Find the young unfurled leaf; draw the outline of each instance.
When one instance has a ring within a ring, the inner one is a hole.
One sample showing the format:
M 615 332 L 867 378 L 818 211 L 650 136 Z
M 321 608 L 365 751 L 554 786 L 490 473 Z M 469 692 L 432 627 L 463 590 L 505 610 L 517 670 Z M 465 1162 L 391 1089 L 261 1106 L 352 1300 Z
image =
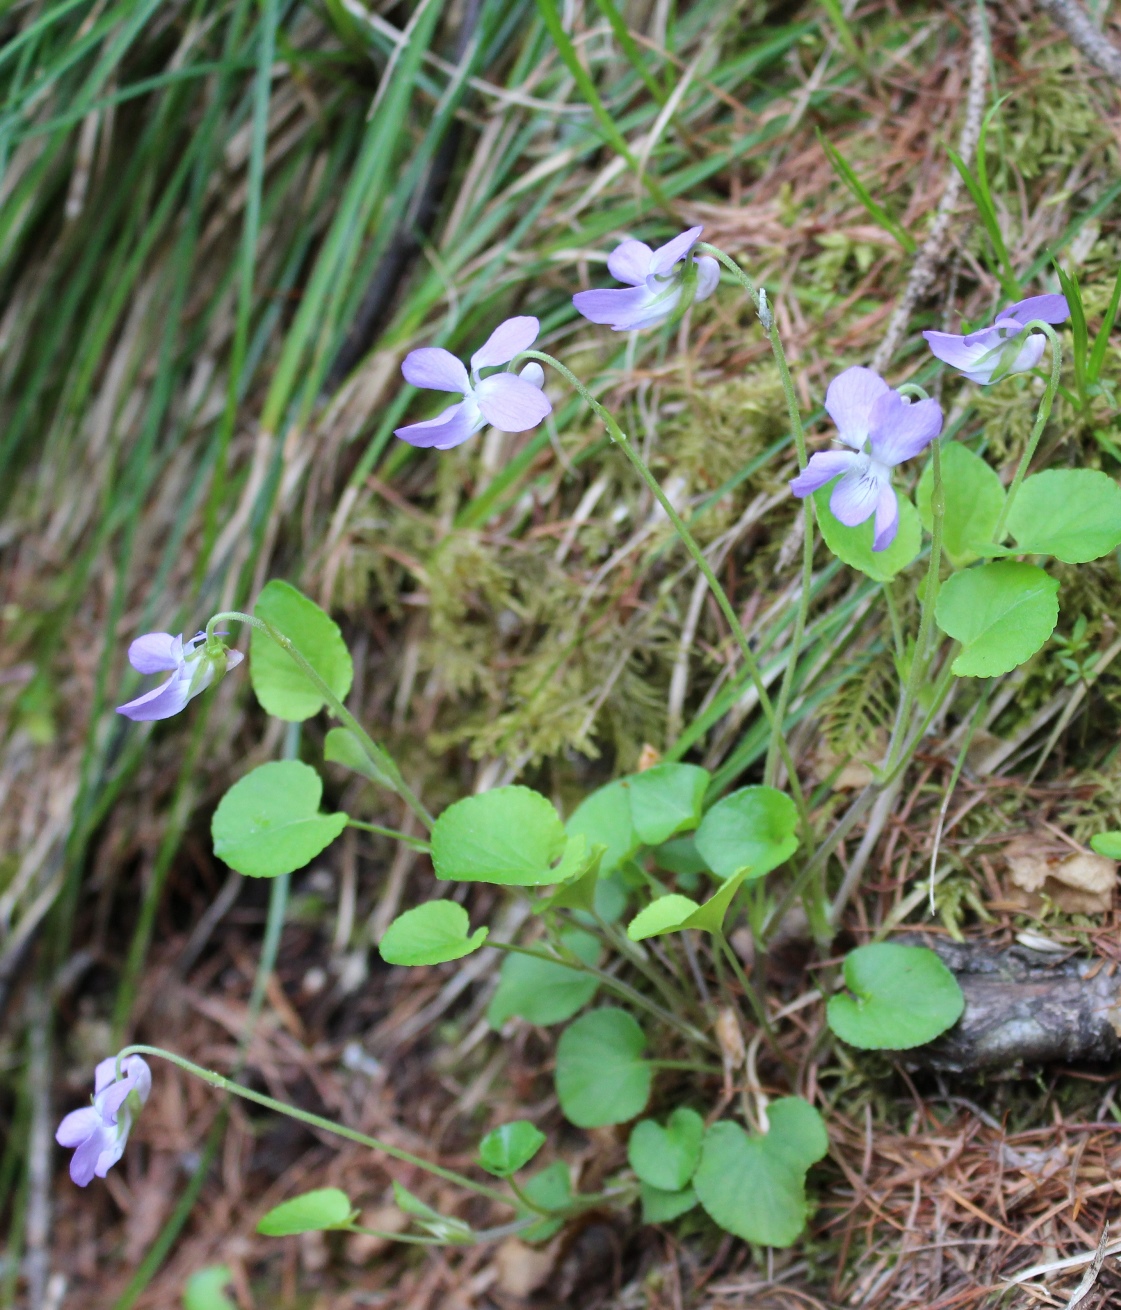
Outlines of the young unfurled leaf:
M 951 637 L 961 642 L 963 648 L 954 661 L 951 669 L 957 676 L 993 677 L 1017 667 L 1042 647 L 1054 630 L 1058 618 L 1057 581 L 1036 566 L 1012 561 L 1000 561 L 957 572 L 947 579 L 938 596 L 935 613 L 939 627 Z
M 500 972 L 500 983 L 487 1011 L 488 1023 L 496 1030 L 516 1014 L 531 1023 L 546 1026 L 564 1021 L 576 1013 L 592 999 L 599 985 L 596 977 L 565 964 L 558 958 L 555 962 L 526 955 L 511 953 L 504 959 Z M 590 965 L 598 963 L 601 948 L 598 938 L 578 928 L 571 928 L 561 935 L 562 944 L 581 960 Z
M 345 813 L 321 814 L 322 781 L 315 770 L 300 761 L 289 760 L 266 763 L 250 772 L 227 791 L 215 811 L 211 827 L 215 854 L 244 876 L 273 877 L 300 869 L 324 850 L 345 828 L 349 817 Z
M 307 1232 L 345 1227 L 351 1223 L 355 1212 L 347 1195 L 336 1187 L 313 1190 L 282 1203 L 271 1210 L 258 1222 L 257 1233 L 268 1236 L 287 1236 Z
M 984 555 L 992 540 L 1005 500 L 1005 492 L 998 475 L 987 462 L 961 443 L 949 440 L 940 450 L 941 471 L 945 501 L 943 524 L 943 551 L 956 568 L 962 568 Z M 934 526 L 931 504 L 933 488 L 933 464 L 928 464 L 917 487 L 916 500 L 923 525 L 930 532 Z
M 454 902 L 442 899 L 427 902 L 401 914 L 389 925 L 379 944 L 379 952 L 388 964 L 410 966 L 433 965 L 459 959 L 477 950 L 488 936 L 488 929 L 484 925 L 469 936 L 469 918 L 465 908 Z
M 1098 854 L 1110 859 L 1121 860 L 1121 832 L 1115 831 L 1108 831 L 1093 835 L 1090 840 L 1091 848 Z
M 640 1189 L 643 1222 L 649 1224 L 667 1223 L 686 1213 L 697 1205 L 698 1199 L 693 1188 L 689 1187 L 680 1191 L 668 1192 L 643 1183 Z
M 371 759 L 353 732 L 346 728 L 336 727 L 329 730 L 324 741 L 324 758 L 329 762 L 336 763 L 382 786 L 394 789 L 394 783 L 389 773 L 379 765 L 378 761 Z
M 630 1014 L 618 1008 L 606 1007 L 589 1012 L 573 1022 L 562 1035 L 557 1047 L 555 1082 L 561 1107 L 567 1118 L 578 1127 L 595 1127 L 625 1122 L 642 1112 L 649 1098 L 652 1080 L 652 1067 L 641 1057 L 646 1043 L 644 1033 Z
M 479 1162 L 483 1169 L 497 1177 L 505 1178 L 511 1176 L 531 1161 L 546 1141 L 546 1136 L 534 1125 L 524 1119 L 499 1126 L 482 1139 L 479 1149 Z
M 640 1121 L 632 1131 L 628 1144 L 628 1157 L 631 1167 L 641 1181 L 664 1192 L 680 1192 L 689 1182 L 697 1168 L 705 1129 L 703 1117 L 688 1107 L 678 1107 L 671 1114 L 665 1127 L 650 1119 Z
M 726 879 L 745 867 L 749 881 L 761 877 L 784 862 L 797 849 L 798 841 L 794 834 L 797 824 L 797 809 L 793 801 L 783 793 L 767 786 L 748 786 L 728 795 L 709 809 L 696 833 L 696 848 L 715 874 Z
M 472 1239 L 472 1228 L 460 1219 L 442 1215 L 398 1182 L 393 1180 L 394 1199 L 399 1209 L 416 1221 L 419 1226 L 441 1241 L 451 1244 L 466 1244 Z
M 554 807 L 545 797 L 527 787 L 513 785 L 470 796 L 452 804 L 438 818 L 432 832 L 432 859 L 437 877 L 443 880 L 479 881 L 501 885 L 530 887 L 556 883 L 581 872 L 579 865 L 557 867 L 557 862 L 566 852 L 567 836 Z
M 637 941 L 679 930 L 692 915 L 700 908 L 697 902 L 682 894 L 672 893 L 656 899 L 639 912 L 628 926 L 627 933 L 630 940 Z
M 908 498 L 901 494 L 897 495 L 899 510 L 899 525 L 897 534 L 892 544 L 880 551 L 873 551 L 874 517 L 855 527 L 849 527 L 837 521 L 829 506 L 833 488 L 826 486 L 812 495 L 823 538 L 831 551 L 841 560 L 876 581 L 888 581 L 916 559 L 921 548 L 922 532 L 918 514 Z
M 205 1268 L 197 1271 L 189 1277 L 184 1291 L 183 1310 L 236 1310 L 235 1304 L 225 1293 L 232 1279 L 231 1271 L 226 1265 Z
M 804 1228 L 806 1216 L 805 1179 L 808 1168 L 828 1152 L 828 1139 L 821 1116 L 802 1098 L 790 1097 L 774 1101 L 768 1108 L 769 1130 L 764 1136 L 750 1135 L 736 1123 L 724 1120 L 713 1125 L 706 1132 L 693 1186 L 704 1209 L 720 1227 L 750 1243 L 788 1248 Z
M 321 608 L 285 581 L 272 580 L 261 591 L 254 609 L 255 616 L 262 618 L 288 638 L 340 700 L 345 699 L 353 679 L 353 664 L 339 627 Z M 316 714 L 325 703 L 321 693 L 286 652 L 266 633 L 254 628 L 251 635 L 250 654 L 250 678 L 259 702 L 268 713 L 288 721 L 302 721 Z
M 1121 543 L 1121 486 L 1104 472 L 1091 469 L 1054 469 L 1035 474 L 1025 479 L 1009 513 L 1008 527 L 1023 553 L 1051 555 L 1067 563 L 1087 562 L 1107 555 Z
M 696 828 L 701 819 L 704 796 L 712 776 L 707 770 L 695 765 L 672 763 L 663 763 L 621 780 L 621 784 L 629 794 L 633 825 L 643 845 L 659 845 L 678 833 Z
M 844 982 L 850 994 L 839 993 L 828 999 L 827 1018 L 831 1029 L 845 1041 L 863 1049 L 905 1050 L 931 1041 L 956 1023 L 964 1008 L 964 997 L 956 979 L 931 949 L 890 943 L 874 943 L 852 950 L 844 960 Z
M 584 835 L 591 845 L 601 845 L 605 848 L 600 863 L 600 876 L 607 876 L 633 855 L 641 843 L 641 839 L 634 826 L 629 792 L 620 779 L 598 789 L 585 798 L 568 820 L 566 830 L 571 835 Z

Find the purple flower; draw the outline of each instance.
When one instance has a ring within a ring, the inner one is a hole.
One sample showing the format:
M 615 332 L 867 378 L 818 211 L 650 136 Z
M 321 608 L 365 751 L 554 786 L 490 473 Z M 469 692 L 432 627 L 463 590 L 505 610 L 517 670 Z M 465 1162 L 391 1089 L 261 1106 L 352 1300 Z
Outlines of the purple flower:
M 70 1113 L 63 1119 L 56 1133 L 56 1142 L 66 1148 L 76 1148 L 70 1164 L 70 1176 L 77 1185 L 85 1188 L 95 1176 L 105 1177 L 108 1171 L 122 1157 L 133 1121 L 148 1098 L 152 1083 L 151 1071 L 145 1060 L 135 1054 L 121 1061 L 123 1078 L 116 1080 L 116 1056 L 100 1061 L 95 1070 L 95 1094 L 91 1105 Z
M 1032 320 L 1056 325 L 1069 317 L 1069 307 L 1065 297 L 1059 293 L 1028 298 L 1009 306 L 998 315 L 993 325 L 965 336 L 927 330 L 923 334 L 936 358 L 959 370 L 972 382 L 986 384 L 1014 373 L 1028 372 L 1038 366 L 1047 340 L 1042 333 L 1024 331 Z
M 842 474 L 831 496 L 830 507 L 835 517 L 846 526 L 857 526 L 875 514 L 874 551 L 886 549 L 896 537 L 899 518 L 897 496 L 891 485 L 891 468 L 919 454 L 941 431 L 943 419 L 941 408 L 932 398 L 913 402 L 890 388 L 880 376 L 868 368 L 851 367 L 832 380 L 826 393 L 825 408 L 837 426 L 839 439 L 852 449 L 818 452 L 811 457 L 806 468 L 790 483 L 794 496 L 805 497 Z
M 579 313 L 594 323 L 610 325 L 616 332 L 660 326 L 676 311 L 683 292 L 688 259 L 704 228 L 697 226 L 684 232 L 656 250 L 637 240 L 626 240 L 616 247 L 607 261 L 609 271 L 617 280 L 629 284 L 626 289 L 598 289 L 576 293 L 572 301 Z M 692 261 L 696 266 L 696 280 L 692 301 L 704 300 L 715 290 L 719 280 L 719 266 L 713 257 L 692 255 Z
M 446 450 L 457 446 L 489 424 L 503 431 L 522 432 L 537 426 L 553 408 L 543 392 L 544 370 L 533 360 L 517 375 L 507 371 L 480 378 L 480 369 L 507 364 L 518 354 L 533 345 L 541 328 L 537 317 L 519 316 L 503 321 L 471 359 L 471 377 L 462 362 L 445 349 L 434 347 L 411 350 L 401 365 L 404 378 L 415 387 L 460 393 L 464 400 L 446 409 L 435 418 L 396 429 L 394 434 L 413 446 Z
M 128 652 L 129 661 L 139 673 L 171 672 L 171 677 L 154 689 L 117 708 L 117 712 L 135 721 L 153 721 L 169 718 L 180 712 L 192 698 L 243 660 L 241 652 L 228 650 L 218 638 L 207 643 L 206 634 L 201 632 L 187 642 L 180 636 L 160 632 L 143 635 L 132 642 Z

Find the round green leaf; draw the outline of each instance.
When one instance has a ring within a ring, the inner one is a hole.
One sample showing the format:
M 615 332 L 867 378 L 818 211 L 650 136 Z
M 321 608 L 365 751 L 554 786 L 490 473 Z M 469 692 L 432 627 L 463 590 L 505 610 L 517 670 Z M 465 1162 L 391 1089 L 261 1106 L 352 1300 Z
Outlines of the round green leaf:
M 354 1211 L 346 1194 L 337 1188 L 325 1188 L 311 1191 L 282 1203 L 271 1210 L 257 1224 L 258 1233 L 268 1236 L 285 1236 L 308 1232 L 344 1227 L 351 1221 Z
M 991 677 L 1011 671 L 1041 648 L 1053 632 L 1058 618 L 1058 582 L 1035 565 L 1002 560 L 955 573 L 943 584 L 935 609 L 936 620 L 943 631 L 963 645 L 951 668 L 957 676 Z
M 638 941 L 677 930 L 700 908 L 697 902 L 684 895 L 673 893 L 656 899 L 639 912 L 627 928 L 628 938 Z
M 542 794 L 518 785 L 499 788 L 455 802 L 440 815 L 432 831 L 432 861 L 439 880 L 478 881 L 496 884 L 528 887 L 555 883 L 565 876 L 553 866 L 566 848 L 566 832 L 552 804 Z
M 769 1131 L 765 1136 L 751 1135 L 734 1122 L 722 1121 L 707 1129 L 693 1186 L 706 1212 L 722 1229 L 752 1243 L 788 1248 L 800 1235 L 806 1220 L 805 1175 L 810 1165 L 825 1156 L 829 1143 L 821 1117 L 813 1107 L 798 1097 L 778 1099 L 768 1107 Z
M 572 1201 L 572 1185 L 568 1166 L 562 1161 L 558 1160 L 547 1166 L 522 1184 L 522 1190 L 527 1198 L 539 1208 L 548 1211 L 565 1211 Z M 552 1237 L 564 1225 L 564 1214 L 554 1218 L 546 1218 L 522 1231 L 520 1235 L 527 1242 L 543 1242 Z
M 1108 831 L 1091 836 L 1090 844 L 1093 850 L 1100 855 L 1110 859 L 1121 860 L 1121 832 L 1115 831 Z
M 595 976 L 562 963 L 510 952 L 501 965 L 499 986 L 487 1010 L 488 1023 L 497 1030 L 511 1017 L 517 1015 L 534 1024 L 547 1026 L 567 1020 L 591 1000 L 599 985 Z M 573 927 L 563 933 L 561 939 L 565 947 L 587 964 L 596 965 L 601 949 L 598 937 Z
M 828 506 L 834 484 L 830 484 L 813 494 L 819 525 L 826 544 L 838 558 L 876 581 L 888 581 L 916 559 L 921 548 L 922 530 L 918 514 L 908 498 L 899 493 L 899 529 L 892 544 L 880 552 L 873 551 L 874 522 L 872 517 L 856 527 L 848 527 L 837 520 Z
M 640 1190 L 643 1222 L 647 1224 L 667 1223 L 694 1208 L 699 1201 L 692 1187 L 676 1192 L 668 1192 L 652 1187 L 647 1184 L 642 1184 Z
M 1101 558 L 1121 544 L 1121 486 L 1104 472 L 1090 469 L 1056 469 L 1035 474 L 1025 479 L 1009 512 L 1008 527 L 1023 553 L 1051 555 L 1067 563 L 1081 563 Z
M 466 910 L 457 903 L 442 899 L 427 902 L 400 915 L 389 925 L 379 944 L 380 955 L 390 964 L 411 966 L 432 965 L 459 959 L 478 949 L 489 934 L 485 925 L 469 936 L 469 919 Z
M 211 828 L 215 854 L 244 876 L 273 877 L 300 869 L 322 852 L 345 828 L 349 819 L 345 813 L 321 814 L 322 781 L 314 769 L 300 761 L 288 760 L 263 764 L 242 778 L 224 795 L 214 813 Z
M 694 829 L 701 820 L 703 799 L 711 778 L 707 770 L 695 765 L 672 763 L 663 763 L 622 780 L 622 785 L 629 793 L 633 826 L 643 844 L 659 845 L 677 833 Z
M 235 1304 L 226 1294 L 225 1290 L 232 1280 L 231 1270 L 226 1266 L 211 1266 L 197 1271 L 189 1277 L 184 1291 L 183 1310 L 236 1310 Z
M 649 1098 L 652 1080 L 652 1068 L 641 1056 L 646 1044 L 643 1032 L 633 1017 L 621 1009 L 606 1007 L 589 1012 L 573 1022 L 562 1035 L 557 1047 L 555 1081 L 561 1107 L 568 1120 L 579 1127 L 595 1127 L 626 1122 L 642 1112 Z
M 954 566 L 960 568 L 975 561 L 992 544 L 994 534 L 1005 500 L 1005 492 L 998 475 L 985 460 L 959 442 L 949 441 L 940 447 L 941 469 L 945 501 L 943 524 L 943 550 Z M 934 527 L 931 503 L 933 488 L 933 463 L 924 470 L 916 491 L 917 506 L 923 524 L 929 532 Z
M 481 1141 L 479 1151 L 479 1164 L 488 1172 L 498 1177 L 509 1177 L 529 1163 L 545 1143 L 546 1137 L 537 1127 L 528 1121 L 521 1120 L 502 1125 L 488 1133 Z
M 601 845 L 606 848 L 600 862 L 600 876 L 607 876 L 633 855 L 642 842 L 633 823 L 629 791 L 623 786 L 621 779 L 598 789 L 587 796 L 568 820 L 566 828 L 569 835 L 585 835 L 590 846 Z
M 850 994 L 838 993 L 829 999 L 826 1016 L 831 1029 L 847 1043 L 865 1049 L 905 1050 L 931 1041 L 956 1023 L 964 1008 L 964 997 L 956 979 L 931 949 L 888 943 L 875 943 L 852 950 L 844 961 L 844 980 Z
M 714 873 L 725 879 L 747 866 L 749 880 L 761 877 L 784 862 L 797 849 L 798 841 L 794 834 L 798 818 L 797 809 L 793 801 L 781 791 L 765 786 L 749 786 L 732 793 L 715 804 L 706 814 L 695 836 L 696 848 Z
M 628 1141 L 628 1157 L 631 1167 L 641 1181 L 664 1192 L 678 1192 L 686 1186 L 696 1170 L 705 1131 L 704 1120 L 695 1110 L 680 1106 L 672 1112 L 665 1128 L 653 1120 L 642 1120 L 634 1128 Z
M 339 627 L 321 608 L 285 581 L 273 580 L 266 585 L 258 597 L 254 612 L 291 640 L 298 650 L 341 701 L 349 692 L 353 678 L 353 664 Z M 325 703 L 321 693 L 286 652 L 267 634 L 254 628 L 251 635 L 250 654 L 250 677 L 257 699 L 267 712 L 286 721 L 300 722 L 316 714 Z

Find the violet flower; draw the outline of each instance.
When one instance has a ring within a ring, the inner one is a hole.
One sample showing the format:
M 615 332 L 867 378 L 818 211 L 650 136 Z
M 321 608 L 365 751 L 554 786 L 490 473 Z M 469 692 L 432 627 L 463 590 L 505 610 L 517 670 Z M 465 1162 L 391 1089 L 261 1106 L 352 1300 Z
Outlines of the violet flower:
M 242 654 L 228 649 L 218 638 L 208 643 L 204 631 L 184 643 L 184 637 L 158 632 L 143 635 L 132 642 L 128 652 L 129 661 L 139 673 L 171 672 L 171 677 L 154 689 L 117 708 L 117 712 L 135 721 L 154 721 L 169 718 L 180 712 L 191 699 L 243 660 Z
M 919 454 L 941 431 L 943 418 L 940 406 L 932 398 L 913 402 L 891 388 L 878 374 L 865 367 L 851 367 L 833 379 L 828 388 L 824 406 L 837 427 L 839 437 L 850 449 L 814 453 L 805 469 L 790 483 L 794 496 L 805 497 L 842 474 L 831 496 L 830 510 L 841 523 L 855 527 L 875 514 L 873 551 L 885 550 L 895 539 L 899 518 L 898 501 L 890 480 L 893 467 Z
M 711 256 L 691 254 L 703 230 L 698 226 L 687 230 L 656 250 L 637 240 L 625 240 L 608 256 L 608 270 L 619 281 L 629 284 L 627 288 L 587 290 L 572 296 L 577 311 L 593 323 L 610 325 L 616 332 L 656 327 L 669 319 L 677 309 L 685 287 L 689 259 L 695 266 L 695 283 L 691 300 L 695 302 L 707 298 L 719 283 L 719 264 Z
M 1070 313 L 1066 297 L 1060 294 L 1047 294 L 1026 299 L 1011 305 L 999 313 L 993 325 L 970 334 L 960 335 L 928 330 L 922 333 L 936 357 L 961 372 L 970 381 L 987 384 L 1012 374 L 1031 371 L 1037 366 L 1044 352 L 1046 337 L 1040 332 L 1026 332 L 1027 325 L 1034 320 L 1053 325 L 1065 321 Z
M 539 320 L 532 316 L 519 316 L 503 321 L 471 359 L 471 377 L 462 362 L 444 348 L 430 347 L 412 350 L 402 363 L 402 375 L 415 387 L 460 393 L 464 398 L 432 419 L 395 429 L 395 435 L 413 446 L 444 450 L 456 447 L 489 424 L 506 432 L 522 432 L 537 426 L 553 409 L 543 391 L 544 371 L 538 362 L 530 361 L 517 376 L 507 370 L 481 379 L 480 369 L 508 364 L 516 355 L 532 346 L 540 330 Z
M 133 1122 L 149 1096 L 152 1083 L 151 1071 L 145 1060 L 136 1054 L 121 1060 L 122 1079 L 116 1080 L 116 1057 L 107 1058 L 98 1064 L 95 1071 L 95 1094 L 91 1105 L 71 1112 L 63 1119 L 56 1133 L 56 1142 L 66 1148 L 76 1148 L 70 1166 L 70 1177 L 79 1186 L 86 1187 L 95 1176 L 105 1177 L 109 1169 L 122 1157 Z

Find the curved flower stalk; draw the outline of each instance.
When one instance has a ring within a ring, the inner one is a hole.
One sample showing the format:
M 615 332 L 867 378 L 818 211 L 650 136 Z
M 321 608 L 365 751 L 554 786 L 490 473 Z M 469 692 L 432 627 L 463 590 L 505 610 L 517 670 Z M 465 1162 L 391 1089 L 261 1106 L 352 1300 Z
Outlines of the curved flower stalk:
M 1016 373 L 1029 372 L 1040 363 L 1047 339 L 1042 333 L 1029 330 L 1032 323 L 1058 324 L 1066 320 L 1070 312 L 1066 297 L 1060 294 L 1046 294 L 1016 302 L 1000 312 L 991 326 L 967 335 L 959 335 L 929 330 L 922 334 L 936 358 L 961 372 L 970 381 L 985 385 Z
M 711 256 L 692 253 L 704 227 L 698 226 L 687 230 L 656 250 L 637 240 L 624 240 L 607 259 L 608 269 L 617 280 L 628 284 L 627 288 L 587 290 L 573 295 L 573 303 L 578 312 L 593 323 L 610 325 L 616 332 L 656 327 L 665 322 L 676 312 L 690 282 L 692 290 L 687 304 L 707 298 L 719 283 L 719 265 Z
M 135 721 L 156 721 L 172 717 L 184 709 L 187 703 L 243 660 L 243 654 L 228 649 L 218 636 L 208 638 L 206 633 L 200 632 L 185 642 L 182 636 L 159 632 L 145 634 L 132 642 L 127 655 L 134 669 L 143 674 L 170 672 L 172 677 L 154 689 L 117 708 L 117 712 Z
M 551 412 L 551 404 L 543 391 L 544 373 L 540 364 L 530 361 L 518 375 L 507 371 L 481 378 L 481 369 L 508 364 L 516 355 L 532 346 L 541 330 L 537 317 L 520 315 L 500 323 L 482 347 L 472 355 L 470 377 L 464 364 L 447 350 L 437 347 L 424 347 L 409 352 L 401 366 L 406 381 L 419 388 L 461 393 L 463 399 L 432 419 L 397 428 L 394 435 L 414 446 L 444 450 L 460 445 L 488 424 L 507 432 L 521 432 L 534 428 Z
M 130 1055 L 121 1060 L 122 1077 L 117 1079 L 117 1056 L 100 1061 L 95 1070 L 95 1094 L 91 1105 L 71 1112 L 62 1121 L 56 1133 L 57 1144 L 75 1151 L 70 1163 L 70 1177 L 79 1186 L 86 1187 L 95 1176 L 104 1178 L 111 1167 L 121 1159 L 134 1121 L 150 1094 L 152 1083 L 151 1071 L 146 1061 L 138 1055 Z
M 893 467 L 919 454 L 941 432 L 943 417 L 939 404 L 930 398 L 914 402 L 893 389 L 873 370 L 858 366 L 847 369 L 830 382 L 824 406 L 837 427 L 839 439 L 851 449 L 815 452 L 805 469 L 790 483 L 793 495 L 804 498 L 841 475 L 829 502 L 834 517 L 848 526 L 856 526 L 875 515 L 874 551 L 884 550 L 894 541 L 899 525 L 898 499 L 890 481 Z

